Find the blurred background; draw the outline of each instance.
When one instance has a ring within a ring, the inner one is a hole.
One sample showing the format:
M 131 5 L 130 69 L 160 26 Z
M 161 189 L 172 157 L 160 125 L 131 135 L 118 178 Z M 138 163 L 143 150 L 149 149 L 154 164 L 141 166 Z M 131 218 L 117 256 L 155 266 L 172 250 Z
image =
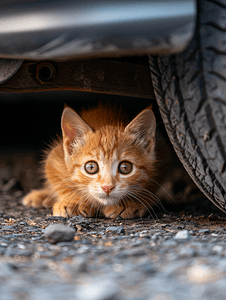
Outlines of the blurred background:
M 79 112 L 81 107 L 88 107 L 97 105 L 98 101 L 110 101 L 118 103 L 135 116 L 138 112 L 153 103 L 154 109 L 157 110 L 157 104 L 150 99 L 144 99 L 121 96 L 69 91 L 52 91 L 50 92 L 22 93 L 6 93 L 0 92 L 0 97 L 1 115 L 0 119 L 1 133 L 1 150 L 10 150 L 11 147 L 19 149 L 20 148 L 34 149 L 35 148 L 43 147 L 57 135 L 61 133 L 60 124 L 61 116 L 65 103 Z

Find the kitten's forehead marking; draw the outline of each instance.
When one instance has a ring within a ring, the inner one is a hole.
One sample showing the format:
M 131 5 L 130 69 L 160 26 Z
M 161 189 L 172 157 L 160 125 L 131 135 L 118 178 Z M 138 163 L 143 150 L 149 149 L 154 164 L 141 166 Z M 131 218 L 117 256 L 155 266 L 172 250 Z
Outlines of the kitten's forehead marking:
M 109 173 L 115 177 L 117 174 L 119 161 L 118 156 L 119 156 L 117 150 L 113 151 L 111 156 L 110 157 L 109 159 L 109 155 L 107 160 L 103 152 L 101 151 L 100 155 L 101 159 L 101 161 L 99 162 L 102 167 L 102 176 L 109 176 Z
M 115 150 L 113 151 L 108 151 L 112 153 L 107 153 L 103 151 L 100 151 L 99 154 L 99 159 L 106 164 L 108 163 L 116 160 L 118 155 L 117 156 L 117 151 Z

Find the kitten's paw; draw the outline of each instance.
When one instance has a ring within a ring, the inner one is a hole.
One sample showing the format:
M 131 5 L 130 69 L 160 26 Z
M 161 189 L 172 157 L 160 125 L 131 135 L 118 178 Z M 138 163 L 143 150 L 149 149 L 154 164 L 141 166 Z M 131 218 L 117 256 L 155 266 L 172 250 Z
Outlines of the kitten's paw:
M 70 218 L 74 216 L 79 215 L 78 210 L 78 206 L 76 204 L 70 203 L 69 205 L 66 201 L 62 201 L 60 202 L 56 202 L 53 206 L 53 216 L 61 216 L 66 218 Z
M 27 195 L 23 198 L 22 203 L 24 206 L 35 207 L 43 207 L 41 206 L 48 207 L 52 207 L 54 199 L 52 198 L 50 198 L 50 191 L 46 189 L 41 189 L 43 190 L 33 190 Z
M 119 216 L 123 218 L 123 219 L 127 219 L 143 217 L 147 215 L 147 210 L 141 206 L 136 205 L 133 203 L 132 203 L 126 207 L 113 205 L 114 206 L 107 206 L 103 208 L 103 212 L 105 217 L 108 218 L 116 218 Z
M 129 207 L 125 208 L 123 212 L 119 215 L 124 219 L 139 218 L 145 217 L 148 213 L 146 209 L 138 207 Z
M 101 212 L 99 214 L 99 212 L 92 204 L 84 203 L 78 205 L 77 203 L 69 203 L 69 205 L 66 201 L 62 201 L 54 204 L 53 209 L 53 215 L 56 216 L 61 216 L 67 218 L 72 218 L 72 217 L 77 215 L 81 215 L 84 217 L 101 217 L 103 216 Z
M 103 208 L 103 213 L 106 218 L 116 218 L 123 212 L 124 208 L 122 206 L 118 206 L 115 205 L 111 206 L 107 206 Z
M 84 217 L 103 217 L 103 215 L 100 209 L 99 211 L 93 204 L 83 203 L 79 205 L 78 209 L 78 213 Z

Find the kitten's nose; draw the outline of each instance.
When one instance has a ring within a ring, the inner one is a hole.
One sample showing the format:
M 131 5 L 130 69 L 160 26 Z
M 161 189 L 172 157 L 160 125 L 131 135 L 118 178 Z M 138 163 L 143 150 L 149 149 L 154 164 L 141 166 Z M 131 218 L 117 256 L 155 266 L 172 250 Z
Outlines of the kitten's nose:
M 114 187 L 115 186 L 109 185 L 111 186 L 102 186 L 102 188 L 104 191 L 105 192 L 108 194 L 111 192 Z

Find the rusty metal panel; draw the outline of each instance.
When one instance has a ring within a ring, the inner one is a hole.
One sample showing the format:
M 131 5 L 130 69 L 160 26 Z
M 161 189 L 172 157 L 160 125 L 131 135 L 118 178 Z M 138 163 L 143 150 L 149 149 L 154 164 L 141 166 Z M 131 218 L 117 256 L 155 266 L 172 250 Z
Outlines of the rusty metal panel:
M 8 81 L 0 85 L 0 91 L 7 92 L 32 92 L 58 90 L 71 90 L 78 91 L 102 93 L 136 97 L 149 98 L 155 98 L 148 64 L 141 64 L 116 61 L 100 60 L 96 59 L 94 60 L 75 61 L 63 62 L 24 62 L 18 72 Z

